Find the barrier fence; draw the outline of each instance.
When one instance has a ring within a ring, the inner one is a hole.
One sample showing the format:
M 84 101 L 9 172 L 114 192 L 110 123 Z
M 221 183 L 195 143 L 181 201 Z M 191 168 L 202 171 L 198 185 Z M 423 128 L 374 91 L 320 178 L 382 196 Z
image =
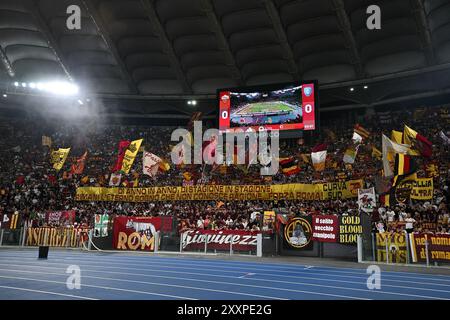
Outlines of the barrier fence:
M 16 229 L 0 229 L 0 246 L 42 246 L 107 250 L 124 250 L 156 252 L 160 251 L 189 252 L 200 254 L 241 254 L 258 256 L 267 255 L 280 255 L 320 257 L 330 257 L 361 262 L 437 266 L 450 264 L 450 235 L 446 234 L 393 232 L 380 233 L 360 232 L 359 222 L 354 218 L 341 218 L 336 221 L 327 216 L 317 217 L 294 218 L 275 232 L 254 232 L 243 230 L 189 230 L 179 233 L 177 220 L 170 217 L 131 217 L 119 216 L 114 219 L 114 223 L 100 231 L 95 228 L 51 227 L 23 227 Z M 353 243 L 354 238 L 358 239 Z
M 236 253 L 262 256 L 262 242 L 263 238 L 261 232 L 255 232 L 240 230 L 225 230 L 221 231 L 207 230 L 191 230 L 182 233 L 180 239 L 180 252 L 190 251 L 208 253 L 222 253 L 226 252 L 231 255 Z
M 360 254 L 359 261 L 369 261 L 390 264 L 414 264 L 430 266 L 450 265 L 450 234 L 416 233 L 398 232 L 394 233 L 386 232 L 384 233 L 372 233 L 369 239 L 361 237 L 361 241 L 357 244 Z
M 50 227 L 31 227 L 27 228 L 23 227 L 19 229 L 0 229 L 0 245 L 39 246 L 59 247 L 76 248 L 82 248 L 84 243 L 87 247 L 89 236 L 92 232 L 92 228 L 72 228 Z

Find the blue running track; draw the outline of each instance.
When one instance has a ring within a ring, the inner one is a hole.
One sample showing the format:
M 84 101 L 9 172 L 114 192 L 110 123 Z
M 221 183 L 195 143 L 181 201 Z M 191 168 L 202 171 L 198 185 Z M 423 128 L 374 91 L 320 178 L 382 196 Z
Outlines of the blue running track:
M 402 300 L 423 299 L 450 299 L 450 276 L 419 273 L 383 271 L 381 275 L 381 290 L 368 290 L 366 283 L 368 276 L 365 269 L 309 266 L 277 263 L 270 263 L 185 257 L 173 257 L 138 254 L 120 253 L 85 252 L 70 250 L 50 250 L 48 260 L 37 260 L 37 249 L 25 250 L 7 249 L 0 251 L 0 299 L 28 299 L 33 300 L 46 299 L 86 299 L 90 300 L 103 299 L 147 299 L 160 300 L 171 299 L 194 300 L 247 300 L 256 299 L 295 300 L 378 299 L 387 300 L 398 299 Z M 67 289 L 66 281 L 70 275 L 65 272 L 70 265 L 78 265 L 81 271 L 81 289 Z

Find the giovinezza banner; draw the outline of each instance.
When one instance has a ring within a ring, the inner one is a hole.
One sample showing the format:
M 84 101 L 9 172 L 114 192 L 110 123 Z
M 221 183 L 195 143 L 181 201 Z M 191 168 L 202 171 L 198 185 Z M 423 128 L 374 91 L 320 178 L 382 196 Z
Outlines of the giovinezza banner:
M 155 233 L 161 230 L 170 230 L 172 223 L 172 217 L 165 217 L 163 225 L 162 217 L 137 217 L 119 216 L 114 219 L 113 232 L 113 248 L 120 250 L 131 250 L 154 251 Z
M 92 187 L 78 187 L 76 193 L 76 201 L 101 201 L 134 202 L 163 201 L 169 201 L 182 200 L 186 201 L 199 200 L 229 200 L 227 201 L 239 200 L 328 200 L 354 198 L 358 196 L 358 191 L 363 185 L 363 180 L 352 180 L 344 182 L 340 182 L 313 184 L 291 184 L 269 185 L 200 185 L 179 187 L 175 186 L 136 188 L 114 188 Z
M 207 242 L 207 250 L 224 250 L 229 251 L 231 247 L 233 251 L 249 251 L 256 250 L 257 246 L 257 236 L 258 232 L 254 232 L 241 230 L 198 230 L 196 231 L 193 230 L 182 233 L 182 250 L 204 250 L 205 246 L 205 239 Z

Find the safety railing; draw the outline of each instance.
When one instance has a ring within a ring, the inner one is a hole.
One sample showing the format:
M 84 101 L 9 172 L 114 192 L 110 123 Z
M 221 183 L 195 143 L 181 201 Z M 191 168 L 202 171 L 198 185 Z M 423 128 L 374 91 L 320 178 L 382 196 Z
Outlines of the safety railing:
M 437 266 L 450 265 L 450 235 L 446 234 L 416 233 L 398 232 L 394 233 L 388 232 L 383 233 L 372 233 L 370 238 L 366 238 L 360 237 L 358 241 L 358 262 L 365 262 L 369 261 L 390 264 L 422 265 L 431 266 Z
M 179 252 L 189 252 L 201 254 L 227 254 L 232 255 L 237 254 L 254 255 L 260 257 L 262 256 L 262 246 L 263 238 L 261 233 L 247 231 L 233 230 L 212 231 L 214 230 L 190 230 L 180 233 Z

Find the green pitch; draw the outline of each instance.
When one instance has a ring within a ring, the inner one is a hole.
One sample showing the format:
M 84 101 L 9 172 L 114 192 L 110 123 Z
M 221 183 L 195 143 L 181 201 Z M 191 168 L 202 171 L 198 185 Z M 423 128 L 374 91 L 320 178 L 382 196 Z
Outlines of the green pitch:
M 263 102 L 247 104 L 249 105 L 238 113 L 241 114 L 258 113 L 261 112 L 270 112 L 287 111 L 291 111 L 295 108 L 288 105 L 278 101 L 274 101 L 276 102 Z

